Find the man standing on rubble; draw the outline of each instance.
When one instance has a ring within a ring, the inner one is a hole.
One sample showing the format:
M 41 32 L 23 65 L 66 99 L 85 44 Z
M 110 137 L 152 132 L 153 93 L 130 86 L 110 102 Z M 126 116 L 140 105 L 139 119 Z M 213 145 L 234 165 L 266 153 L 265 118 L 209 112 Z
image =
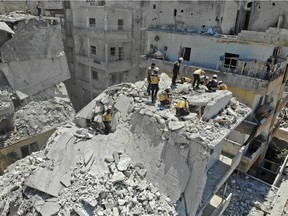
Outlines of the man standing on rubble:
M 157 66 L 153 71 L 151 75 L 151 97 L 152 103 L 155 103 L 156 97 L 157 99 L 157 94 L 159 90 L 159 85 L 160 79 L 158 74 L 159 70 L 159 69 Z
M 107 110 L 106 111 L 103 115 L 103 121 L 104 125 L 105 129 L 104 127 L 104 132 L 106 135 L 109 134 L 109 133 L 111 129 L 112 113 L 112 107 L 113 106 L 109 105 Z
M 37 12 L 37 16 L 41 16 L 42 6 L 42 5 L 41 1 L 38 1 L 36 6 Z
M 147 92 L 149 97 L 151 93 L 151 75 L 156 65 L 155 63 L 151 63 L 151 65 L 147 70 L 147 75 L 146 73 L 148 85 L 147 87 Z
M 179 73 L 180 75 L 180 65 L 183 60 L 183 59 L 181 56 L 174 64 L 173 70 L 173 74 L 171 87 L 175 88 L 176 86 L 176 80 Z
M 201 69 L 196 69 L 198 70 L 195 70 L 193 74 L 193 78 L 194 78 L 192 86 L 194 90 L 195 86 L 195 85 L 197 81 L 196 89 L 200 88 L 199 87 L 200 81 L 200 76 L 203 76 L 204 75 L 205 77 L 206 73 Z

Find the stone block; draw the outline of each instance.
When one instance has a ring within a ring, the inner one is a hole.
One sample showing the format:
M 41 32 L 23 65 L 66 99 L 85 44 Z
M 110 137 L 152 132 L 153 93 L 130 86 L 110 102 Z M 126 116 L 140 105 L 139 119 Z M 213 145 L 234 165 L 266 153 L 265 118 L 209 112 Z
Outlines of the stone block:
M 203 120 L 206 121 L 212 118 L 225 109 L 232 97 L 232 92 L 231 92 L 227 90 L 223 91 L 218 91 L 219 94 L 215 95 L 215 97 L 210 100 L 205 107 L 202 117 Z

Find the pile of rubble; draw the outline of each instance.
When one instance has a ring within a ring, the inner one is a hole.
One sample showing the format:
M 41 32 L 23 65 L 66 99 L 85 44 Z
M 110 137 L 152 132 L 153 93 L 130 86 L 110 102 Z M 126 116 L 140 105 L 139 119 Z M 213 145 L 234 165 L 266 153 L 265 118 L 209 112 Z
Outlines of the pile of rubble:
M 141 81 L 134 84 L 127 83 L 114 86 L 107 89 L 95 99 L 86 107 L 76 115 L 76 123 L 82 127 L 87 127 L 86 120 L 96 115 L 96 119 L 101 119 L 102 111 L 110 105 L 114 107 L 116 111 L 114 118 L 115 127 L 120 118 L 126 121 L 131 117 L 133 113 L 151 117 L 152 122 L 158 122 L 163 130 L 163 132 L 168 131 L 177 131 L 183 128 L 185 131 L 183 135 L 190 139 L 198 139 L 202 142 L 210 143 L 217 140 L 230 130 L 231 127 L 239 124 L 238 120 L 244 118 L 249 114 L 250 110 L 247 106 L 237 101 L 232 95 L 231 91 L 219 91 L 215 93 L 205 93 L 204 89 L 196 91 L 190 91 L 191 84 L 183 84 L 171 92 L 173 100 L 171 108 L 162 110 L 158 101 L 155 105 L 150 103 L 150 98 L 144 94 L 146 88 L 144 82 Z M 184 94 L 192 108 L 196 109 L 182 119 L 178 119 L 175 115 L 176 111 L 174 107 L 179 100 L 181 100 Z M 170 86 L 171 80 L 166 74 L 161 74 L 160 88 L 164 89 Z M 204 114 L 199 117 L 199 111 Z M 121 113 L 125 113 L 125 117 L 121 115 Z
M 65 215 L 69 215 L 75 213 L 78 215 L 141 215 L 145 214 L 150 215 L 177 215 L 174 204 L 168 197 L 159 192 L 159 189 L 146 179 L 145 176 L 147 171 L 142 163 L 133 164 L 130 158 L 114 151 L 113 158 L 106 159 L 107 169 L 100 177 L 88 172 L 83 172 L 82 166 L 93 160 L 92 154 L 82 159 L 70 174 L 65 176 L 61 182 L 65 187 L 56 199 L 49 195 L 33 189 L 29 187 L 23 186 L 25 180 L 33 171 L 45 167 L 45 159 L 41 158 L 42 151 L 31 155 L 17 162 L 10 168 L 10 172 L 0 176 L 0 214 L 4 216 L 7 215 L 38 215 L 39 212 L 42 215 L 52 215 L 56 214 Z
M 279 118 L 280 117 L 282 119 L 280 125 L 281 128 L 288 128 L 288 108 L 286 105 L 280 112 Z
M 150 97 L 145 96 L 146 87 L 144 82 L 140 81 L 134 84 L 124 83 L 110 87 L 102 93 L 78 113 L 75 118 L 75 123 L 88 131 L 89 122 L 99 120 L 101 124 L 102 111 L 110 105 L 113 107 L 112 126 L 112 133 L 105 135 L 94 134 L 84 139 L 75 135 L 80 129 L 74 125 L 59 128 L 50 139 L 44 150 L 22 161 L 18 161 L 0 180 L 0 191 L 5 188 L 6 193 L 0 194 L 0 214 L 6 215 L 8 211 L 13 215 L 49 215 L 58 214 L 67 215 L 71 214 L 86 215 L 175 215 L 175 202 L 183 202 L 183 194 L 185 194 L 185 207 L 180 207 L 179 212 L 186 211 L 191 215 L 195 215 L 201 200 L 207 177 L 207 167 L 215 146 L 252 111 L 249 108 L 233 99 L 230 91 L 220 91 L 215 93 L 206 93 L 201 90 L 191 92 L 185 83 L 172 91 L 173 103 L 170 109 L 160 109 L 159 103 L 151 104 Z M 175 104 L 181 98 L 184 93 L 191 104 L 191 113 L 183 119 L 175 117 Z M 160 85 L 161 90 L 170 85 L 171 80 L 166 74 L 162 74 Z M 113 152 L 122 152 L 113 154 L 113 158 L 109 159 Z M 29 110 L 30 116 L 34 113 Z M 45 117 L 48 115 L 46 110 Z
M 228 180 L 226 185 L 223 186 L 218 193 L 222 196 L 225 195 L 227 196 L 229 193 L 233 193 L 232 199 L 229 205 L 224 214 L 225 215 L 249 215 L 247 214 L 256 215 L 264 215 L 268 214 L 271 210 L 274 204 L 275 199 L 277 196 L 277 189 L 251 177 L 245 175 L 240 173 L 234 173 Z

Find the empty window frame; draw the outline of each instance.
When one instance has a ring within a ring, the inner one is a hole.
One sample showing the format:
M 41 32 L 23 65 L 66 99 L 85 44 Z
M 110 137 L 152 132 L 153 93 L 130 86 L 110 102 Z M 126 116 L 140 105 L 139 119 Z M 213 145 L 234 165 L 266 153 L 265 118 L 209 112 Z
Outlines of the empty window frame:
M 97 73 L 96 69 L 92 68 L 91 72 L 92 74 L 92 79 L 94 80 L 98 80 L 98 71 Z
M 223 66 L 227 68 L 235 69 L 237 65 L 237 61 L 239 57 L 239 54 L 229 53 L 225 53 L 224 64 Z
M 29 155 L 33 152 L 39 151 L 38 145 L 37 142 L 35 142 L 30 144 L 29 144 L 20 148 L 22 156 L 22 158 L 23 158 Z
M 124 20 L 122 19 L 118 19 L 118 30 L 121 31 L 124 29 Z
M 96 19 L 94 18 L 89 18 L 89 27 L 96 27 Z
M 180 56 L 182 56 L 185 61 L 189 61 L 190 59 L 191 52 L 191 48 L 185 47 L 184 46 L 181 50 Z
M 118 60 L 120 61 L 124 59 L 124 56 L 123 47 L 118 47 Z
M 111 56 L 115 56 L 116 52 L 116 48 L 115 47 L 111 47 L 110 50 L 110 54 Z
M 96 46 L 92 45 L 90 47 L 90 52 L 92 55 L 96 55 Z

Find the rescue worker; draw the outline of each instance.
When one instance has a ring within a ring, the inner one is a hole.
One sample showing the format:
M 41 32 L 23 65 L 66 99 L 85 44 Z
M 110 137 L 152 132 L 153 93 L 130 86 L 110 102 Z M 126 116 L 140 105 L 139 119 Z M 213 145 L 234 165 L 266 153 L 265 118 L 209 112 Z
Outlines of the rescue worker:
M 202 69 L 199 69 L 195 70 L 193 74 L 194 80 L 192 86 L 194 89 L 195 87 L 196 81 L 197 83 L 196 87 L 197 89 L 199 88 L 200 80 L 200 76 L 204 76 L 203 75 L 205 76 L 206 74 Z
M 228 89 L 226 84 L 225 84 L 221 81 L 219 81 L 218 84 L 218 89 L 221 90 L 227 90 Z
M 159 90 L 159 85 L 160 79 L 158 75 L 159 69 L 157 66 L 153 71 L 151 75 L 151 97 L 152 103 L 155 103 L 156 97 L 157 99 L 157 94 Z
M 106 111 L 103 115 L 103 120 L 104 126 L 105 128 L 104 127 L 104 132 L 106 135 L 109 134 L 109 133 L 111 129 L 112 113 L 112 106 L 109 105 L 107 110 Z
M 181 77 L 181 84 L 185 83 L 183 82 L 191 83 L 192 81 L 192 79 L 188 77 Z
M 183 59 L 181 56 L 174 64 L 173 70 L 173 74 L 171 87 L 176 87 L 176 83 L 177 75 L 180 74 L 180 65 L 183 60 Z
M 170 107 L 170 105 L 172 101 L 172 99 L 170 93 L 170 88 L 168 88 L 166 89 L 159 94 L 159 99 L 161 106 Z
M 147 90 L 148 96 L 150 96 L 151 92 L 151 74 L 153 71 L 156 65 L 155 63 L 151 63 L 151 66 L 147 69 L 147 73 L 146 75 L 148 83 Z
M 189 114 L 189 105 L 187 101 L 187 98 L 185 97 L 181 97 L 184 99 L 180 101 L 176 104 L 175 109 L 176 107 L 176 117 L 179 117 L 184 116 Z
M 211 92 L 216 92 L 216 91 L 218 87 L 217 75 L 215 73 L 212 78 L 213 79 L 209 81 L 207 85 L 208 90 Z

